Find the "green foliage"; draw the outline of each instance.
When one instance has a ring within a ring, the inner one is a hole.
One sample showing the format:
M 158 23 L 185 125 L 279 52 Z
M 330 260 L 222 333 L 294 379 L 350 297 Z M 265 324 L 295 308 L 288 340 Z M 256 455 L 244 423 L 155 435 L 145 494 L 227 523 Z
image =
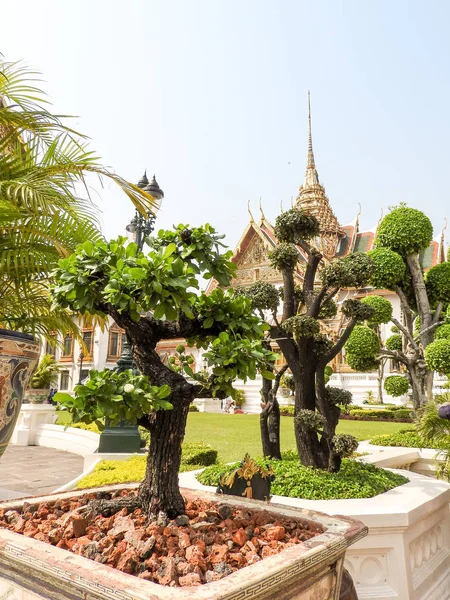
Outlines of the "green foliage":
M 428 247 L 433 237 L 433 230 L 432 225 L 428 217 L 422 211 L 401 205 L 392 209 L 390 213 L 385 216 L 378 228 L 376 242 L 378 247 L 388 248 L 402 255 L 417 253 Z
M 273 251 L 269 253 L 269 256 L 272 267 L 279 270 L 288 270 L 293 271 L 297 264 L 299 257 L 299 252 L 294 244 L 286 243 L 280 243 Z
M 278 240 L 283 243 L 298 244 L 320 234 L 320 226 L 318 221 L 314 216 L 298 209 L 294 208 L 283 213 L 277 217 L 274 231 Z
M 450 342 L 450 324 L 445 324 L 438 327 L 435 331 L 434 340 L 438 340 L 442 339 L 449 340 Z
M 329 287 L 362 287 L 366 285 L 372 275 L 374 269 L 374 265 L 368 254 L 360 252 L 356 252 L 340 260 L 327 265 L 322 271 L 321 276 L 323 284 Z
M 312 430 L 318 431 L 322 430 L 325 425 L 325 420 L 324 416 L 317 411 L 310 410 L 304 409 L 300 409 L 295 417 L 296 422 L 300 423 L 304 428 Z
M 365 296 L 361 301 L 362 304 L 372 307 L 375 313 L 368 319 L 368 325 L 376 326 L 387 323 L 391 320 L 393 311 L 391 302 L 385 298 L 381 296 L 375 295 Z
M 342 311 L 344 315 L 350 318 L 356 318 L 360 322 L 372 319 L 375 314 L 375 309 L 371 306 L 360 301 L 356 299 L 348 299 L 343 302 Z
M 101 431 L 104 427 L 104 418 L 108 418 L 113 426 L 121 420 L 126 420 L 134 424 L 142 417 L 160 409 L 171 409 L 172 405 L 166 400 L 170 395 L 171 391 L 169 386 L 151 386 L 146 376 L 133 374 L 132 370 L 127 370 L 120 373 L 106 369 L 100 372 L 94 369 L 89 372 L 89 378 L 85 384 L 77 384 L 74 389 L 74 397 L 67 393 L 59 392 L 54 396 L 54 400 L 64 406 L 71 415 L 73 422 L 91 423 L 95 422 Z
M 444 262 L 429 269 L 425 275 L 425 281 L 427 293 L 431 304 L 435 306 L 440 300 L 446 304 L 450 302 L 450 262 Z
M 331 366 L 327 365 L 324 370 L 325 382 L 325 384 L 327 384 L 333 374 L 333 369 Z
M 378 366 L 376 356 L 380 349 L 380 343 L 377 335 L 373 330 L 368 327 L 359 325 L 354 328 L 345 346 L 346 350 L 346 360 L 350 367 L 358 371 L 373 370 Z
M 280 382 L 280 386 L 289 389 L 293 394 L 295 391 L 295 381 L 293 375 L 289 373 L 286 373 L 281 377 Z
M 246 398 L 244 390 L 238 389 L 236 389 L 234 395 L 234 401 L 236 408 L 240 408 L 245 404 Z
M 285 320 L 281 326 L 288 333 L 293 334 L 294 338 L 297 339 L 303 337 L 313 337 L 320 333 L 320 325 L 318 321 L 312 317 L 304 315 L 296 315 Z
M 399 334 L 394 334 L 386 339 L 385 345 L 386 349 L 393 351 L 401 351 L 402 349 L 402 336 Z
M 425 350 L 425 362 L 427 367 L 432 371 L 437 371 L 440 373 L 445 374 L 450 373 L 450 341 L 446 339 L 437 339 L 428 345 Z
M 406 273 L 406 265 L 402 257 L 396 252 L 388 248 L 377 247 L 376 249 L 369 251 L 368 255 L 374 263 L 374 270 L 371 277 L 370 284 L 376 289 L 392 289 L 403 281 Z
M 41 359 L 36 369 L 33 374 L 30 385 L 31 388 L 38 389 L 50 389 L 58 380 L 58 375 L 64 366 L 59 364 L 53 356 L 48 354 L 44 354 Z
M 450 392 L 436 396 L 433 401 L 430 401 L 420 410 L 417 431 L 423 446 L 437 448 L 443 451 L 439 455 L 440 460 L 437 471 L 437 477 L 440 478 L 450 480 L 450 433 L 448 419 L 441 419 L 438 414 L 438 409 L 441 404 L 450 402 Z
M 301 465 L 293 452 L 283 454 L 283 461 L 273 461 L 272 465 L 275 475 L 275 479 L 271 487 L 271 492 L 275 495 L 314 500 L 326 500 L 352 498 L 369 498 L 385 492 L 407 482 L 406 477 L 355 460 L 343 459 L 340 471 L 335 473 L 314 469 Z M 239 462 L 230 465 L 220 464 L 209 467 L 196 476 L 202 485 L 218 486 L 221 475 L 230 473 L 239 467 Z M 267 462 L 263 459 L 256 459 L 257 464 L 264 466 Z
M 417 429 L 403 429 L 398 432 L 391 434 L 384 434 L 373 437 L 370 441 L 371 444 L 382 446 L 422 448 L 422 442 L 416 430 Z
M 121 483 L 143 481 L 146 466 L 147 456 L 135 456 L 123 461 L 119 460 L 101 461 L 90 475 L 86 476 L 77 483 L 77 488 L 81 489 Z M 210 446 L 202 443 L 192 443 L 188 444 L 183 444 L 180 471 L 185 471 L 199 469 L 203 467 L 215 464 L 217 457 L 217 451 L 212 449 Z
M 259 280 L 248 288 L 242 288 L 238 291 L 250 298 L 253 308 L 257 310 L 269 310 L 272 312 L 276 312 L 279 305 L 280 299 L 279 291 L 271 284 Z
M 402 421 L 411 419 L 411 413 L 410 409 L 403 408 L 399 410 L 383 409 L 385 410 L 353 409 L 349 411 L 350 416 L 358 418 L 365 420 L 393 420 Z
M 326 303 L 321 306 L 320 311 L 318 317 L 320 319 L 330 319 L 336 316 L 338 309 L 336 302 L 332 300 L 328 300 Z
M 255 379 L 258 371 L 267 379 L 274 379 L 272 366 L 278 356 L 267 349 L 261 340 L 253 340 L 242 338 L 234 338 L 225 332 L 221 332 L 212 342 L 208 350 L 203 354 L 203 358 L 212 371 L 212 376 L 208 382 L 203 382 L 203 386 L 209 386 L 213 396 L 222 395 L 235 397 L 236 391 L 231 384 L 237 379 L 247 380 L 247 378 Z
M 393 375 L 386 378 L 384 384 L 384 388 L 388 394 L 394 397 L 399 397 L 405 395 L 408 391 L 409 387 L 409 383 L 406 377 L 402 376 Z
M 352 394 L 348 390 L 344 390 L 336 387 L 329 386 L 326 388 L 327 394 L 327 398 L 330 403 L 334 405 L 338 405 L 346 407 L 352 403 Z
M 332 438 L 331 443 L 333 449 L 336 454 L 343 458 L 351 456 L 356 450 L 358 446 L 358 441 L 352 436 L 348 434 L 337 434 Z

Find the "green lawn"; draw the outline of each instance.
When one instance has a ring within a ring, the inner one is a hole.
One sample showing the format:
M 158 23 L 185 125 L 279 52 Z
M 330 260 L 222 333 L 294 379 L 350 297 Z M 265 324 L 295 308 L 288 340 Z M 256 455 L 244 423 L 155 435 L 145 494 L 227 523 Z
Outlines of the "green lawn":
M 189 413 L 185 442 L 203 441 L 218 451 L 218 459 L 224 461 L 232 461 L 241 460 L 247 451 L 252 456 L 261 456 L 261 446 L 259 426 L 259 415 L 241 415 L 202 413 Z M 364 421 L 341 421 L 338 426 L 337 432 L 351 434 L 359 440 L 365 440 L 377 435 L 394 433 L 408 426 L 404 423 L 374 422 Z M 282 450 L 295 449 L 295 442 L 292 417 L 281 417 L 281 442 Z
M 240 415 L 191 412 L 188 419 L 185 442 L 203 442 L 208 444 L 218 451 L 218 458 L 222 461 L 232 461 L 241 460 L 247 451 L 251 456 L 261 456 L 261 446 L 259 426 L 259 415 Z M 351 434 L 359 440 L 366 440 L 378 435 L 395 433 L 401 429 L 408 428 L 408 424 L 400 423 L 359 421 L 340 421 L 337 432 Z M 281 417 L 281 440 L 282 450 L 295 449 L 295 442 L 292 417 Z M 65 424 L 70 422 L 70 417 L 66 412 L 58 411 L 58 424 Z

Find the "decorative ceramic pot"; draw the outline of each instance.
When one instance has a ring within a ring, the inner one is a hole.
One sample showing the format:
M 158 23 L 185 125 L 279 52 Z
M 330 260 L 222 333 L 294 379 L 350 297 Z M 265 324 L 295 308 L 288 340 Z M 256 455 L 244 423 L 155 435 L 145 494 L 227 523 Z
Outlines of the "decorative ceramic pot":
M 10 440 L 19 415 L 25 390 L 39 358 L 39 343 L 34 340 L 32 336 L 17 332 L 0 329 L 0 458 L 4 452 Z
M 47 399 L 50 393 L 50 389 L 44 389 L 28 388 L 25 393 L 25 398 L 29 403 L 36 404 L 40 404 L 44 403 Z

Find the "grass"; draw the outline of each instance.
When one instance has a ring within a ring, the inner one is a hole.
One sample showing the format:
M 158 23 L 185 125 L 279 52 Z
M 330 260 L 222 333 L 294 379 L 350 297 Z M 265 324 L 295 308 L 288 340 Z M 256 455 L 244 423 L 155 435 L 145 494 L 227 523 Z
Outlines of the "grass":
M 261 455 L 261 445 L 259 425 L 259 415 L 239 415 L 190 412 L 188 418 L 185 442 L 203 442 L 210 445 L 218 451 L 219 460 L 227 462 L 242 460 L 246 452 L 253 456 Z M 393 434 L 406 427 L 404 423 L 359 421 L 349 421 L 341 420 L 336 432 L 350 434 L 360 441 L 370 439 L 377 435 Z M 283 451 L 296 449 L 295 442 L 292 417 L 281 417 L 281 446 Z M 58 424 L 64 425 L 70 423 L 70 416 L 62 411 L 58 411 Z

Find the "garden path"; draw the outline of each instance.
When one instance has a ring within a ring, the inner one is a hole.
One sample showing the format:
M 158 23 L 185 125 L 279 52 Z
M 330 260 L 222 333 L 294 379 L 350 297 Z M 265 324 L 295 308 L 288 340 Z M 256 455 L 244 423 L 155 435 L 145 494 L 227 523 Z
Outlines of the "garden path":
M 71 453 L 41 446 L 18 446 L 10 444 L 0 459 L 0 500 L 31 495 L 40 495 L 52 492 L 81 474 L 83 470 L 83 457 Z

